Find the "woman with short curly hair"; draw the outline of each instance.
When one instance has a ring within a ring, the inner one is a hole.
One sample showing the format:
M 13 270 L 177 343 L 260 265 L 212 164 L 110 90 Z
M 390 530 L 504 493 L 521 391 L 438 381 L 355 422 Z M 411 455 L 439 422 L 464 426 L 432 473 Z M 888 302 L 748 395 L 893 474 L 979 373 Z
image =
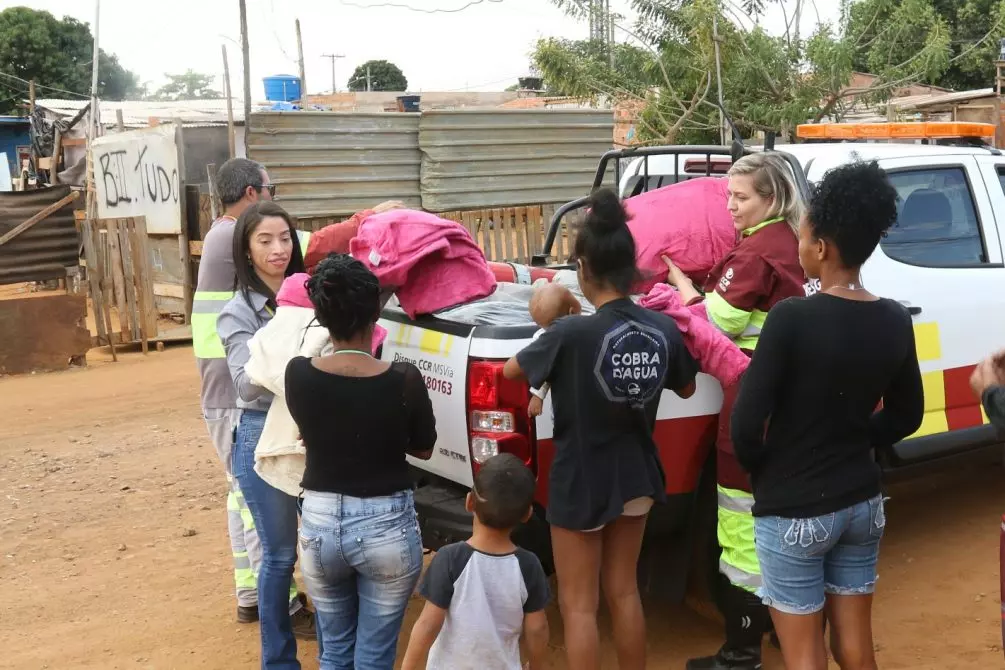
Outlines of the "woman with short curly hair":
M 897 218 L 896 192 L 875 162 L 848 164 L 829 172 L 815 190 L 810 207 L 799 228 L 799 257 L 807 276 L 820 282 L 818 294 L 782 301 L 769 314 L 733 410 L 731 426 L 736 456 L 752 476 L 756 547 L 764 581 L 760 594 L 770 609 L 788 669 L 827 670 L 823 629 L 824 610 L 832 628 L 831 649 L 841 669 L 875 670 L 871 616 L 879 546 L 886 525 L 879 470 L 873 454 L 913 434 L 921 424 L 924 401 L 911 317 L 903 304 L 870 294 L 862 283 L 861 268 Z

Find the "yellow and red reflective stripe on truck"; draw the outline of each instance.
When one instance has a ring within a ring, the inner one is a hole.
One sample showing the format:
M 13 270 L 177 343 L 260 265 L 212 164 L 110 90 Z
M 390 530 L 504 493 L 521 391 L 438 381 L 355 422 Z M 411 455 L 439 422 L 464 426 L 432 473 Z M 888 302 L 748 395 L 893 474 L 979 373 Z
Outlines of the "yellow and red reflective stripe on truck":
M 989 423 L 989 419 L 970 388 L 969 379 L 976 365 L 964 366 L 922 373 L 925 403 L 925 413 L 921 427 L 911 438 L 927 437 L 950 431 L 979 427 Z M 942 360 L 942 349 L 938 322 L 916 323 L 914 328 L 918 358 L 921 365 Z

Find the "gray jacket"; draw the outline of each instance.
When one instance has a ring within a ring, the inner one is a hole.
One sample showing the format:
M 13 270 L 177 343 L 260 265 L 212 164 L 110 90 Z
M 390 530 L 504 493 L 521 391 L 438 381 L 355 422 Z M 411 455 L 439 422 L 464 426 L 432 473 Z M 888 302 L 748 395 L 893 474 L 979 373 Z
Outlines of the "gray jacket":
M 273 314 L 271 309 L 267 307 L 267 298 L 257 293 L 249 293 L 252 305 L 248 304 L 242 292 L 238 291 L 222 310 L 217 321 L 217 332 L 224 345 L 227 362 L 237 393 L 237 408 L 267 412 L 273 400 L 273 394 L 264 388 L 254 384 L 245 371 L 245 366 L 250 358 L 249 342 L 254 334 L 271 320 Z

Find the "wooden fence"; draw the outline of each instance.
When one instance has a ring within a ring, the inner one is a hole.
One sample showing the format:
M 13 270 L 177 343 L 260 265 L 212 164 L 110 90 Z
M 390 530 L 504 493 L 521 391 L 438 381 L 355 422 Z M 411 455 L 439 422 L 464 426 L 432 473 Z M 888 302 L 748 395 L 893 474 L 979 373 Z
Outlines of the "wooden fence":
M 490 261 L 511 262 L 529 264 L 534 255 L 542 252 L 546 236 L 555 212 L 560 205 L 547 204 L 532 206 L 473 210 L 438 213 L 440 217 L 460 223 L 465 226 Z M 564 217 L 557 235 L 550 255 L 553 260 L 564 262 L 571 255 L 573 230 L 583 210 L 578 210 Z M 342 218 L 299 219 L 297 226 L 304 230 L 317 231 L 330 224 L 345 220 Z
M 534 206 L 442 213 L 441 217 L 455 221 L 465 226 L 490 261 L 512 262 L 530 264 L 532 258 L 543 251 L 545 240 L 557 205 L 539 205 Z M 577 220 L 577 213 L 564 217 L 550 253 L 551 258 L 564 261 L 570 256 L 572 249 L 572 233 L 570 228 Z
M 87 269 L 88 287 L 98 340 L 110 346 L 115 357 L 114 344 L 140 341 L 144 354 L 148 349 L 148 340 L 158 335 L 158 315 L 154 295 L 148 236 L 144 217 L 136 218 L 87 220 L 81 221 L 81 232 Z
M 533 256 L 542 252 L 547 233 L 558 205 L 546 204 L 530 206 L 459 211 L 440 213 L 440 217 L 460 223 L 469 231 L 490 261 L 511 262 L 529 264 Z M 564 217 L 550 254 L 551 259 L 561 262 L 567 260 L 572 250 L 572 228 L 576 225 L 583 210 L 577 210 Z M 210 195 L 200 194 L 199 226 L 202 240 L 212 223 L 210 212 Z M 296 225 L 303 230 L 316 231 L 332 223 L 343 221 L 348 217 L 299 219 Z M 198 252 L 202 246 L 197 244 L 193 247 Z

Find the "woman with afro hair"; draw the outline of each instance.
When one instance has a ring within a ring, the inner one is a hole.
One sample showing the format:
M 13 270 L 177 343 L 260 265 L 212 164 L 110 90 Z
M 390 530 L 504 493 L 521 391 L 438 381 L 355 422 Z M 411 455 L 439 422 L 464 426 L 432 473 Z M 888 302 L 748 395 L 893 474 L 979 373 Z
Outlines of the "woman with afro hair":
M 756 547 L 763 575 L 762 599 L 769 607 L 787 667 L 796 670 L 827 670 L 823 617 L 831 624 L 831 650 L 841 669 L 868 670 L 876 669 L 871 628 L 871 612 L 879 547 L 885 525 L 884 502 L 875 451 L 886 449 L 915 432 L 921 424 L 924 401 L 911 317 L 903 304 L 870 294 L 861 280 L 861 268 L 897 218 L 897 195 L 883 171 L 873 162 L 847 164 L 828 173 L 815 189 L 811 205 L 799 228 L 799 258 L 807 276 L 820 282 L 820 291 L 811 296 L 782 301 L 769 314 L 733 410 L 731 427 L 736 456 L 751 475 L 753 485 Z
M 382 305 L 378 279 L 361 262 L 347 255 L 332 254 L 320 262 L 306 285 L 319 325 L 329 331 L 334 351 L 329 355 L 293 358 L 287 366 L 285 384 L 288 407 L 300 431 L 306 451 L 299 541 L 303 576 L 317 612 L 321 670 L 364 668 L 392 670 L 404 612 L 422 570 L 422 546 L 406 455 L 429 460 L 436 440 L 435 420 L 429 394 L 420 371 L 410 362 L 383 362 L 372 355 L 373 335 Z

